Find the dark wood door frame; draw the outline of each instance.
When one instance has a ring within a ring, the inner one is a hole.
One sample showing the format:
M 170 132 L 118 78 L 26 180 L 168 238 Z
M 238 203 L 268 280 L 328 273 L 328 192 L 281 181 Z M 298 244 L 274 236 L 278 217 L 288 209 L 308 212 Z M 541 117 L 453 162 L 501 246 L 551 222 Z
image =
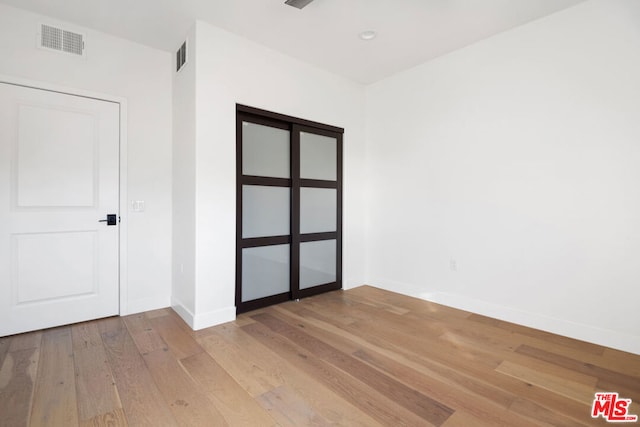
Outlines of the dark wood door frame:
M 237 103 L 236 108 L 236 312 L 241 313 L 292 299 L 298 299 L 333 290 L 342 289 L 342 146 L 344 129 L 320 123 L 271 112 L 243 105 Z M 243 175 L 242 169 L 242 122 L 249 122 L 289 130 L 291 145 L 291 156 L 290 178 L 274 178 Z M 242 185 L 255 185 L 285 187 L 291 188 L 290 235 L 276 236 L 249 238 L 242 238 Z M 244 248 L 267 246 L 278 244 L 290 244 L 290 288 L 288 292 L 248 301 L 242 302 L 242 252 Z M 300 132 L 307 132 L 337 138 L 337 173 L 335 181 L 330 181 L 300 178 Z M 300 234 L 300 190 L 303 187 L 336 189 L 337 197 L 336 232 L 329 232 Z M 300 243 L 336 239 L 336 281 L 300 290 L 299 279 Z

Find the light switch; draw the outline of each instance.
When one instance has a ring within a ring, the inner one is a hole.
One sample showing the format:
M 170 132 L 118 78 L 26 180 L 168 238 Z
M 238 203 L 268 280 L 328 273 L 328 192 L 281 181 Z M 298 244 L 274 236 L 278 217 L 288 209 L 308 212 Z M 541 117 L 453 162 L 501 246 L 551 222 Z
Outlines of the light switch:
M 145 201 L 133 201 L 131 202 L 132 206 L 132 211 L 135 212 L 144 212 L 145 208 Z

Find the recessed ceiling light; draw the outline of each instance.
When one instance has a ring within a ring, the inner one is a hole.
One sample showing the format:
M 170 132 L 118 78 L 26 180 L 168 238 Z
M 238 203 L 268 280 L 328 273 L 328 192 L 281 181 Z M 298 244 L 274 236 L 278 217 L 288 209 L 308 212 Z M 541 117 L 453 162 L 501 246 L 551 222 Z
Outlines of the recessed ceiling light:
M 376 38 L 377 34 L 375 31 L 371 30 L 367 30 L 360 33 L 359 36 L 361 39 L 367 41 Z

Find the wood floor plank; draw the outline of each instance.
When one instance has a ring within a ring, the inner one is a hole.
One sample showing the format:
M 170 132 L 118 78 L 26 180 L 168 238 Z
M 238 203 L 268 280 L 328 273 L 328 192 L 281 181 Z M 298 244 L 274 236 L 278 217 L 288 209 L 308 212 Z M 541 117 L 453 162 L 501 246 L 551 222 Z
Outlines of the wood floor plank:
M 302 311 L 322 312 L 322 315 L 329 317 L 332 321 L 337 322 L 343 326 L 349 325 L 357 321 L 359 319 L 355 317 L 354 318 L 352 310 L 344 303 L 344 298 L 336 299 L 338 298 L 322 298 L 322 299 L 315 297 L 304 301 L 304 304 L 280 304 L 273 307 L 285 310 L 292 313 L 298 313 Z M 317 307 L 317 311 L 313 309 Z
M 6 353 L 4 360 L 0 368 L 0 425 L 5 426 L 28 426 L 29 422 L 32 404 L 32 400 L 40 351 L 40 347 L 25 349 Z
M 396 351 L 379 347 L 347 332 L 335 326 L 321 321 L 313 317 L 303 317 L 280 308 L 274 308 L 273 315 L 278 316 L 290 316 L 290 322 L 302 327 L 308 333 L 368 363 L 377 368 L 390 373 L 396 378 L 406 382 L 417 381 L 421 378 L 428 378 L 428 384 L 421 385 L 420 389 L 425 391 L 434 398 L 439 397 L 448 406 L 455 409 L 463 408 L 467 404 L 472 405 L 477 404 L 477 397 L 504 408 L 508 408 L 516 396 L 505 392 L 501 389 L 445 366 L 431 363 L 423 360 L 419 362 L 410 359 Z M 309 311 L 298 313 L 309 315 Z
M 119 396 L 97 324 L 93 323 L 82 323 L 71 326 L 75 367 L 78 412 L 81 423 L 94 419 L 103 414 L 111 414 L 122 408 Z
M 142 355 L 161 349 L 162 350 L 168 350 L 168 347 L 158 332 L 154 330 L 149 321 L 145 316 L 144 313 L 133 314 L 122 318 L 130 334 L 139 350 Z
M 430 371 L 437 372 L 444 377 L 453 379 L 454 383 L 462 385 L 466 388 L 474 390 L 477 394 L 490 397 L 499 396 L 506 391 L 514 394 L 523 396 L 554 411 L 565 412 L 572 415 L 578 419 L 588 412 L 589 408 L 582 404 L 562 396 L 550 393 L 540 388 L 509 377 L 495 378 L 494 366 L 477 363 L 464 352 L 452 353 L 444 346 L 445 352 L 438 348 L 437 342 L 424 346 L 415 340 L 400 335 L 387 332 L 374 326 L 380 326 L 380 322 L 367 323 L 358 321 L 347 326 L 334 321 L 334 326 L 343 329 L 352 336 L 353 341 L 363 341 L 385 351 L 389 354 L 398 353 L 407 360 L 414 363 L 418 366 L 428 367 Z M 312 318 L 320 319 L 324 322 L 331 323 L 334 318 L 322 314 L 322 308 L 319 312 L 311 309 L 307 310 L 307 315 Z M 497 392 L 486 392 L 486 384 L 491 384 Z M 504 397 L 498 397 L 497 402 L 506 401 Z
M 1 367 L 4 361 L 4 356 L 8 353 L 10 344 L 12 337 L 0 337 L 0 367 Z
M 486 396 L 477 395 L 463 391 L 449 383 L 442 382 L 430 377 L 422 375 L 418 372 L 406 369 L 381 355 L 360 351 L 356 351 L 354 355 L 396 378 L 403 378 L 406 383 L 431 395 L 437 396 L 443 402 L 456 410 L 460 410 L 472 416 L 483 419 L 495 426 L 534 426 L 534 423 L 514 413 L 506 411 L 506 407 L 497 404 Z M 498 390 L 487 390 L 487 393 L 498 392 Z
M 577 360 L 526 345 L 522 345 L 516 349 L 516 352 L 548 362 L 569 369 L 604 380 L 611 384 L 616 384 L 631 390 L 640 390 L 640 377 L 629 375 L 625 373 L 625 366 L 620 366 L 617 371 L 595 365 L 587 364 Z
M 494 427 L 494 424 L 476 416 L 470 414 L 463 411 L 457 411 L 441 426 L 445 427 Z M 499 412 L 496 416 L 500 416 Z M 506 410 L 501 411 L 506 413 Z
M 128 331 L 120 321 L 120 325 L 111 321 L 101 325 L 109 326 L 108 331 L 101 334 L 107 356 L 113 375 L 126 418 L 130 426 L 179 426 L 165 402 L 147 368 L 135 344 Z
M 489 368 L 493 369 L 502 361 L 501 357 L 477 347 L 467 348 L 462 352 L 457 342 L 440 338 L 452 327 L 446 322 L 427 318 L 428 321 L 418 321 L 410 316 L 415 313 L 402 316 L 381 316 L 374 310 L 368 307 L 354 304 L 354 306 L 359 312 L 366 313 L 367 317 L 357 322 L 354 327 L 360 326 L 369 329 L 373 327 L 380 327 L 380 333 L 385 333 L 385 337 L 404 343 L 409 343 L 420 355 L 425 349 L 436 350 L 447 359 L 456 360 L 460 357 L 451 357 L 452 354 L 458 355 L 463 354 L 465 358 L 485 365 Z M 432 346 L 435 339 L 440 345 Z M 450 322 L 458 322 L 460 319 L 454 318 Z M 380 318 L 384 319 L 384 322 L 377 323 Z
M 254 398 L 235 381 L 227 371 L 223 368 L 207 353 L 201 352 L 181 360 L 182 365 L 194 381 L 200 385 L 204 393 L 220 412 L 230 426 L 273 426 L 275 422 L 268 412 L 259 405 Z
M 318 326 L 318 320 L 304 318 L 292 313 L 288 312 L 291 317 L 289 322 L 305 329 L 304 331 L 349 353 L 372 366 L 438 400 L 457 411 L 462 408 L 481 415 L 486 418 L 492 420 L 494 425 L 512 425 L 526 422 L 516 416 L 509 416 L 505 419 L 496 418 L 492 415 L 510 406 L 515 397 L 496 387 L 492 387 L 464 376 L 452 370 L 448 370 L 443 374 L 437 370 L 427 368 L 424 364 L 411 361 L 392 351 L 385 350 L 371 345 L 359 338 L 342 334 L 340 329 L 325 324 Z M 283 319 L 282 315 L 286 315 L 287 310 L 282 308 L 274 308 L 273 315 Z
M 604 352 L 604 348 L 595 344 L 585 342 L 543 331 L 523 326 L 477 314 L 473 314 L 468 317 L 470 321 L 489 325 L 522 335 L 538 339 L 544 342 L 572 348 L 578 350 L 582 353 L 587 353 L 601 356 Z
M 398 315 L 402 315 L 406 314 L 411 311 L 407 308 L 396 305 L 386 299 L 375 298 L 375 296 L 363 296 L 358 296 L 358 302 L 361 304 L 367 305 L 376 309 L 377 310 L 382 310 L 394 314 Z
M 201 339 L 199 341 L 208 354 L 228 372 L 251 396 L 256 397 L 275 388 L 284 384 L 284 380 L 279 369 L 275 368 L 269 363 L 270 351 L 262 346 L 257 347 L 255 342 L 250 341 L 237 332 L 231 330 L 230 326 L 226 325 L 216 332 Z M 253 355 L 262 353 L 266 354 L 267 363 L 264 363 L 262 358 L 254 358 Z M 233 334 L 233 337 L 229 337 L 229 333 Z M 277 362 L 281 364 L 282 360 Z
M 144 314 L 147 319 L 152 319 L 157 317 L 161 317 L 168 316 L 171 314 L 172 310 L 171 308 L 163 308 L 161 309 L 153 310 L 145 312 Z
M 471 313 L 462 310 L 456 309 L 432 302 L 421 299 L 400 294 L 383 289 L 365 285 L 350 290 L 346 295 L 348 298 L 355 297 L 361 298 L 363 297 L 385 301 L 393 305 L 412 311 L 416 311 L 436 314 L 442 318 L 455 318 L 466 319 Z
M 390 396 L 398 403 L 422 418 L 435 425 L 440 425 L 453 413 L 452 409 L 395 379 L 380 372 L 363 363 L 359 360 L 334 348 L 327 344 L 269 314 L 262 314 L 251 317 L 294 342 L 301 347 L 309 351 L 319 358 L 328 362 L 339 369 L 349 373 L 374 389 L 385 389 Z
M 583 369 L 576 370 L 570 367 L 576 364 L 564 363 L 560 365 L 549 362 L 554 357 L 545 357 L 529 356 L 521 349 L 528 348 L 534 348 L 556 356 L 560 356 L 567 360 L 578 360 L 587 366 L 596 366 L 613 372 L 623 370 L 625 375 L 640 378 L 640 362 L 633 362 L 634 356 L 629 353 L 604 348 L 594 349 L 594 344 L 568 339 L 574 345 L 568 346 L 558 340 L 545 341 L 549 333 L 541 332 L 536 336 L 535 331 L 523 334 L 508 332 L 509 329 L 522 330 L 522 326 L 515 325 L 502 328 L 487 325 L 493 325 L 497 322 L 512 325 L 502 321 L 490 321 L 478 323 L 474 321 L 466 323 L 476 323 L 485 328 L 470 327 L 456 328 L 454 332 L 458 339 L 466 339 L 470 345 L 486 347 L 488 351 L 499 352 L 506 358 L 517 363 L 525 363 L 529 366 L 548 372 L 554 371 L 555 375 L 572 380 L 576 380 L 575 376 L 571 377 L 571 371 L 581 375 L 590 371 Z M 606 388 L 612 382 L 601 378 L 595 380 Z M 629 388 L 616 384 L 619 389 L 629 390 Z M 508 355 L 513 349 L 517 353 Z M 474 337 L 474 330 L 480 331 Z M 472 315 L 470 319 L 475 319 L 476 315 Z M 598 370 L 592 370 L 593 376 Z M 476 338 L 472 343 L 470 339 Z M 461 333 L 464 337 L 460 338 Z
M 244 326 L 242 329 L 277 353 L 289 363 L 310 374 L 315 379 L 321 382 L 328 388 L 379 422 L 384 425 L 435 425 L 387 397 L 368 385 L 349 375 L 344 375 L 344 373 L 331 365 L 315 357 L 313 353 L 294 344 L 290 341 L 276 333 L 261 323 L 257 323 Z
M 323 425 L 368 427 L 381 426 L 435 426 L 575 427 L 609 425 L 604 418 L 590 418 L 594 391 L 613 391 L 633 401 L 629 413 L 640 414 L 640 356 L 516 325 L 368 286 L 278 304 L 240 315 L 235 321 L 194 332 L 170 307 L 124 317 L 112 317 L 65 327 L 0 338 L 0 425 L 127 426 L 234 425 L 281 426 Z
M 640 415 L 640 390 L 636 389 L 632 389 L 624 386 L 622 386 L 618 383 L 611 382 L 605 379 L 602 379 L 597 381 L 596 387 L 596 391 L 600 392 L 604 392 L 613 391 L 618 392 L 621 397 L 625 398 L 632 399 L 632 405 L 636 405 L 637 411 L 635 414 Z
M 38 363 L 38 373 L 34 393 L 30 422 L 30 426 L 74 426 L 78 425 L 78 416 L 76 394 L 72 340 L 70 327 L 61 327 L 45 331 L 42 338 L 40 359 Z
M 589 419 L 589 414 L 583 414 L 582 417 L 583 422 L 567 417 L 566 416 L 529 400 L 522 398 L 517 398 L 510 407 L 509 411 L 519 414 L 531 419 L 556 427 L 584 427 L 592 424 Z
M 283 385 L 261 395 L 257 399 L 278 423 L 278 425 L 294 427 L 303 426 L 329 426 L 333 425 L 330 421 L 326 419 L 304 400 L 294 391 Z
M 160 336 L 177 359 L 182 359 L 203 352 L 202 348 L 197 342 L 194 337 L 187 333 L 181 328 L 176 320 L 171 316 L 153 317 L 147 321 Z
M 461 351 L 455 344 L 429 336 L 417 334 L 409 334 L 402 332 L 400 327 L 383 324 L 377 324 L 373 321 L 359 321 L 350 326 L 352 333 L 367 337 L 370 341 L 389 348 L 400 347 L 403 351 L 417 355 L 421 355 L 448 365 L 457 367 L 462 370 L 474 368 L 490 371 L 501 363 L 501 358 L 476 349 L 472 349 L 468 351 Z
M 593 396 L 595 392 L 595 387 L 576 382 L 558 378 L 554 375 L 543 372 L 521 365 L 513 363 L 509 361 L 504 361 L 501 365 L 496 368 L 497 372 L 513 377 L 529 384 L 534 384 L 544 389 L 588 405 L 593 401 Z
M 273 351 L 254 339 L 239 328 L 235 321 L 217 328 L 217 332 L 200 340 L 206 351 L 214 357 L 244 389 L 257 399 L 262 395 L 278 387 L 285 386 L 296 392 L 298 396 L 314 408 L 322 416 L 336 425 L 369 427 L 381 425 L 371 417 L 334 393 L 320 382 L 314 379 L 305 371 L 289 363 Z M 244 325 L 257 323 L 253 321 Z
M 197 330 L 193 330 L 174 310 L 169 310 L 169 316 L 171 316 L 182 329 L 186 333 L 193 338 L 198 339 L 206 336 L 210 333 L 215 331 L 215 328 L 208 328 Z
M 623 366 L 626 374 L 640 378 L 640 364 L 637 360 L 637 355 L 630 353 L 612 349 L 606 348 L 601 358 L 596 361 L 590 361 L 590 363 L 610 369 L 614 369 L 617 367 Z M 581 359 L 583 355 L 578 355 L 577 358 Z
M 80 422 L 80 427 L 127 427 L 128 423 L 126 417 L 122 408 L 117 408 L 112 411 L 94 416 L 90 419 L 86 420 Z
M 92 321 L 91 323 L 95 323 L 101 335 L 107 333 L 115 333 L 125 328 L 126 328 L 123 321 L 121 317 L 117 316 L 112 317 L 104 318 Z
M 14 335 L 11 340 L 9 351 L 15 351 L 36 348 L 40 347 L 43 331 L 35 331 L 22 334 Z
M 444 317 L 440 315 L 436 316 L 423 312 L 411 312 L 405 317 L 414 319 L 418 325 L 426 321 L 435 328 L 440 328 L 445 333 L 439 338 L 462 345 L 467 344 L 472 348 L 484 348 L 493 353 L 500 350 L 504 352 L 512 353 L 517 347 L 524 344 L 554 352 L 570 357 L 578 354 L 582 357 L 586 354 L 594 360 L 602 360 L 602 349 L 595 345 L 575 340 L 566 339 L 562 340 L 556 339 L 548 339 L 549 333 L 531 329 L 494 319 L 478 322 L 477 319 L 483 317 L 473 314 L 466 318 Z
M 178 423 L 181 427 L 190 426 L 196 427 L 205 425 L 210 426 L 224 426 L 228 425 L 221 413 L 213 406 L 205 396 L 198 392 L 197 385 L 168 350 L 160 349 L 142 355 L 160 392 L 163 396 Z
M 558 379 L 582 384 L 594 389 L 598 381 L 596 377 L 584 374 L 540 359 L 529 357 L 513 351 L 505 346 L 500 339 L 484 339 L 488 334 L 479 334 L 471 337 L 457 330 L 453 330 L 444 334 L 439 338 L 443 340 L 449 340 L 455 342 L 458 347 L 462 349 L 474 348 L 483 350 L 498 355 L 506 361 L 526 366 L 530 369 L 539 371 Z

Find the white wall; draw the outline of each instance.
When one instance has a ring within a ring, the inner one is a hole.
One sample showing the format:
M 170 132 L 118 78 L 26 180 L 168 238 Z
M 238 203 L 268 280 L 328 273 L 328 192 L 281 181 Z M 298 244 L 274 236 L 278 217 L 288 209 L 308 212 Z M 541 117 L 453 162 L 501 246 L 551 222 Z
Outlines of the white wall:
M 235 140 L 235 108 L 238 103 L 345 128 L 344 141 L 344 203 L 343 222 L 344 264 L 343 283 L 345 288 L 362 284 L 364 280 L 364 238 L 362 220 L 364 213 L 363 193 L 364 157 L 364 90 L 362 86 L 271 50 L 202 22 L 196 22 L 196 191 L 195 195 L 196 207 L 196 311 L 194 319 L 185 319 L 197 328 L 233 319 L 235 315 Z
M 121 206 L 122 221 L 127 221 L 128 269 L 125 304 L 121 309 L 122 314 L 162 307 L 169 305 L 171 289 L 171 73 L 171 55 L 163 52 L 100 33 L 6 6 L 0 4 L 0 74 L 58 85 L 70 88 L 126 98 L 128 107 L 128 149 L 127 192 L 130 200 L 145 200 L 147 211 L 140 213 L 129 212 L 130 206 Z M 58 25 L 86 34 L 87 59 L 69 56 L 36 48 L 36 36 L 40 22 Z
M 369 240 L 368 272 L 370 283 L 504 319 L 635 352 L 640 354 L 640 106 L 640 2 L 633 0 L 594 0 L 504 33 L 367 87 L 368 190 L 370 194 L 367 233 Z
M 196 43 L 195 25 L 186 37 L 187 43 L 188 60 L 179 73 L 173 72 L 173 176 L 173 250 L 172 305 L 186 319 L 193 318 L 195 311 L 195 209 L 195 191 L 196 187 L 195 172 L 196 146 L 196 64 L 195 47 Z

